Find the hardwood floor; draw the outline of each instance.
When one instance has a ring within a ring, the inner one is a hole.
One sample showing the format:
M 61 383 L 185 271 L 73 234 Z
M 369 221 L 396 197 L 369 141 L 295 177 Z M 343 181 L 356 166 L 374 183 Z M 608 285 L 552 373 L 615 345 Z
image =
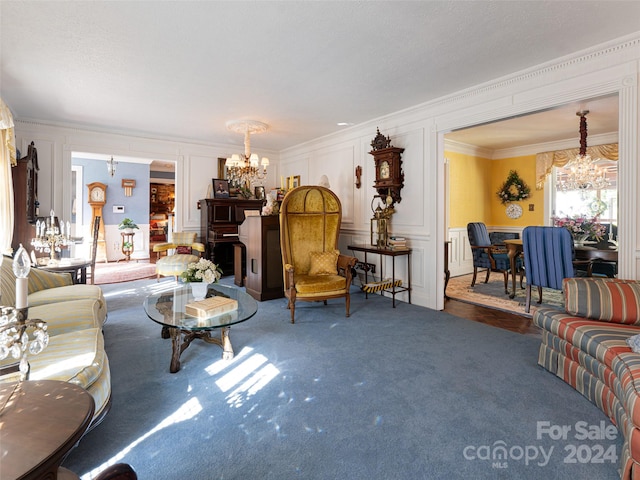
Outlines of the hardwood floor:
M 450 314 L 462 318 L 487 324 L 496 327 L 506 329 L 513 332 L 528 335 L 540 335 L 540 330 L 532 324 L 531 319 L 523 316 L 472 304 L 453 299 L 446 299 L 444 311 Z

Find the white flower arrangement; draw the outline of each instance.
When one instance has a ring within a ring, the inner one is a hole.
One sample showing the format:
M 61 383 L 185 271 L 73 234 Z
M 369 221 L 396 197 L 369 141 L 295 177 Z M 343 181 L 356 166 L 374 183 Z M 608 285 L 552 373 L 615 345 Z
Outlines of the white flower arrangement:
M 208 259 L 201 258 L 196 262 L 190 263 L 186 271 L 181 274 L 181 278 L 186 282 L 204 282 L 208 284 L 215 283 L 221 278 L 222 273 L 219 267 Z
M 262 216 L 278 215 L 279 211 L 279 204 L 274 196 L 275 195 L 271 192 L 266 195 L 266 205 L 262 209 Z

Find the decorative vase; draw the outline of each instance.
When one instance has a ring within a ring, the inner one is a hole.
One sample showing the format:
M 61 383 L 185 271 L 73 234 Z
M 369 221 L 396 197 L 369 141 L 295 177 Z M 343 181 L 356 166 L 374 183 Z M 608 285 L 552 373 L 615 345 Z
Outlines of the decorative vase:
M 574 237 L 574 243 L 576 246 L 580 246 L 584 245 L 585 242 L 589 236 L 588 234 L 575 234 Z
M 200 300 L 204 300 L 207 294 L 208 290 L 208 283 L 202 282 L 190 282 L 191 289 L 194 300 L 198 301 Z

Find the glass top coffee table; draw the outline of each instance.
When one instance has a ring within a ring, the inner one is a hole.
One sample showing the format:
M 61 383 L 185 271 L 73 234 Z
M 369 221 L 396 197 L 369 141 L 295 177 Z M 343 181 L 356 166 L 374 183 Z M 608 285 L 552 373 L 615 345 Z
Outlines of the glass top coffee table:
M 170 365 L 170 373 L 177 373 L 180 369 L 180 355 L 196 337 L 208 342 L 219 345 L 223 350 L 222 358 L 226 360 L 233 358 L 234 354 L 229 335 L 230 326 L 247 320 L 257 313 L 257 301 L 243 291 L 236 288 L 215 284 L 209 286 L 207 297 L 220 296 L 233 299 L 238 302 L 239 309 L 206 318 L 201 318 L 185 314 L 185 306 L 194 301 L 188 284 L 171 284 L 168 288 L 154 293 L 146 298 L 144 302 L 144 308 L 149 318 L 162 326 L 162 338 L 172 338 L 172 357 Z M 220 338 L 213 337 L 212 332 L 218 328 L 220 332 Z

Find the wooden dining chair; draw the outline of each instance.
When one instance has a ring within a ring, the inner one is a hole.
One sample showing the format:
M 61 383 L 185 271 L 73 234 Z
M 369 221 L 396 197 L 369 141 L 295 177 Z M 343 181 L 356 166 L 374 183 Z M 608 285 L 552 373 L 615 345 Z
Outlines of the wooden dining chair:
M 95 283 L 95 267 L 96 261 L 99 230 L 101 220 L 101 216 L 96 216 L 93 223 L 92 228 L 92 242 L 90 246 L 91 253 L 90 260 L 90 273 L 87 274 L 88 279 L 92 285 Z

